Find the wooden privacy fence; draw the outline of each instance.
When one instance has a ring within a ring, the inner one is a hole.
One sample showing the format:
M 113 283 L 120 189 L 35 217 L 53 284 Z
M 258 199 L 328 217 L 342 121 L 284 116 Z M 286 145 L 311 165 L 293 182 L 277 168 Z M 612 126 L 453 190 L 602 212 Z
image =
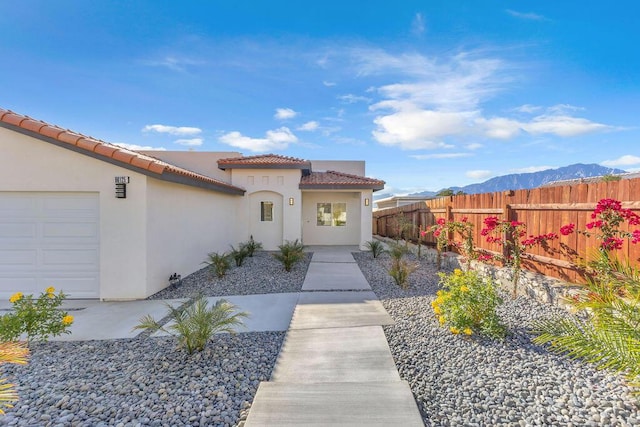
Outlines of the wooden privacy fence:
M 494 252 L 501 251 L 500 246 L 487 242 L 481 231 L 484 227 L 483 221 L 486 217 L 495 216 L 501 219 L 524 222 L 527 227 L 527 235 L 539 235 L 553 232 L 559 235 L 559 239 L 548 242 L 547 247 L 537 246 L 528 249 L 522 266 L 526 269 L 571 282 L 581 282 L 585 279 L 575 265 L 579 258 L 587 255 L 601 243 L 595 236 L 588 237 L 575 232 L 567 236 L 560 235 L 560 227 L 570 223 L 575 224 L 577 230 L 586 230 L 586 224 L 594 220 L 590 216 L 598 201 L 608 198 L 620 201 L 624 207 L 640 214 L 640 178 L 608 182 L 588 183 L 512 191 L 443 197 L 400 207 L 373 212 L 373 234 L 387 237 L 398 238 L 401 228 L 405 229 L 404 236 L 416 241 L 420 229 L 424 230 L 434 225 L 440 217 L 448 221 L 460 221 L 465 217 L 474 227 L 474 241 L 477 248 Z M 633 265 L 640 266 L 640 243 L 632 244 L 626 239 L 621 250 L 616 251 L 616 255 L 630 260 Z M 421 241 L 434 246 L 436 240 L 429 232 Z M 629 228 L 626 223 L 619 230 L 632 231 L 640 226 Z M 452 236 L 454 240 L 460 240 L 458 236 Z

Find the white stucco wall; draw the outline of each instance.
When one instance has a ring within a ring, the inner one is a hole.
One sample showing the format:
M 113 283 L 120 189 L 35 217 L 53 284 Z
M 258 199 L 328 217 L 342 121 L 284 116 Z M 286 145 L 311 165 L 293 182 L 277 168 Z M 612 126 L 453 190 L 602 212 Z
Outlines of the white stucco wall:
M 33 192 L 95 192 L 99 194 L 100 240 L 100 297 L 104 299 L 116 298 L 133 299 L 145 297 L 147 268 L 145 255 L 146 233 L 145 221 L 147 176 L 119 167 L 0 127 L 0 191 Z M 130 176 L 131 183 L 127 185 L 127 199 L 115 199 L 115 176 Z M 64 289 L 64 284 L 55 285 Z
M 360 194 L 361 217 L 360 232 L 360 239 L 359 246 L 361 250 L 367 250 L 366 242 L 372 240 L 372 226 L 373 220 L 372 216 L 373 200 L 373 190 L 363 190 Z M 367 198 L 370 206 L 366 206 L 365 202 Z
M 361 225 L 361 217 L 362 213 L 360 192 L 348 191 L 335 191 L 305 190 L 302 195 L 303 201 L 302 213 L 303 227 L 303 231 L 302 240 L 305 245 L 360 245 Z M 346 226 L 337 227 L 331 226 L 317 226 L 317 203 L 347 203 L 347 222 Z
M 147 189 L 147 239 L 148 243 L 147 258 L 147 294 L 151 295 L 167 286 L 169 276 L 175 272 L 183 277 L 204 267 L 202 263 L 209 252 L 225 252 L 230 249 L 229 245 L 237 246 L 239 232 L 236 221 L 237 207 L 242 197 L 225 194 L 187 186 L 149 179 Z
M 144 150 L 140 152 L 194 172 L 227 182 L 231 182 L 231 174 L 230 170 L 222 170 L 218 168 L 218 160 L 230 158 L 242 157 L 242 154 L 238 152 L 209 152 L 187 151 L 159 151 L 161 150 L 151 151 Z
M 287 240 L 301 239 L 302 227 L 301 222 L 302 200 L 299 185 L 302 171 L 295 169 L 232 169 L 232 184 L 246 189 L 245 197 L 239 203 L 238 214 L 235 219 L 240 227 L 239 235 L 241 239 L 248 239 L 251 233 L 250 224 L 254 223 L 256 218 L 260 218 L 260 211 L 256 209 L 256 205 L 251 206 L 252 193 L 267 191 L 273 192 L 282 196 L 282 237 L 279 241 L 267 242 L 262 242 L 265 250 L 274 250 L 280 244 Z M 289 198 L 293 198 L 294 205 L 289 205 Z

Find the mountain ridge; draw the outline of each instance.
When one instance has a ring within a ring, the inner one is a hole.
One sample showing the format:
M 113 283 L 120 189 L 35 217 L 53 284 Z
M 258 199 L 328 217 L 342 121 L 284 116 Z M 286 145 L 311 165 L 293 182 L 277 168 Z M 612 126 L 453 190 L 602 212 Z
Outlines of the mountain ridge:
M 489 193 L 510 190 L 529 189 L 538 187 L 556 181 L 593 177 L 611 174 L 616 174 L 627 173 L 623 169 L 610 168 L 595 164 L 587 164 L 577 163 L 567 166 L 535 172 L 515 174 L 511 174 L 495 177 L 481 183 L 476 183 L 461 187 L 447 187 L 455 193 L 461 191 L 467 194 Z M 410 194 L 412 196 L 423 196 L 432 197 L 440 192 L 424 191 Z M 447 190 L 446 188 L 439 191 Z

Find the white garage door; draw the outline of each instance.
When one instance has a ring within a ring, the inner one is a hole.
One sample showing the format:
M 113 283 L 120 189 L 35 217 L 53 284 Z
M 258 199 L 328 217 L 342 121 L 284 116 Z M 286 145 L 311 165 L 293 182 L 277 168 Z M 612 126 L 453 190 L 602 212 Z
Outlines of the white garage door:
M 72 298 L 99 298 L 99 201 L 97 193 L 10 192 L 0 192 L 0 298 L 6 299 L 15 292 L 32 293 L 37 295 L 50 285 L 62 290 Z

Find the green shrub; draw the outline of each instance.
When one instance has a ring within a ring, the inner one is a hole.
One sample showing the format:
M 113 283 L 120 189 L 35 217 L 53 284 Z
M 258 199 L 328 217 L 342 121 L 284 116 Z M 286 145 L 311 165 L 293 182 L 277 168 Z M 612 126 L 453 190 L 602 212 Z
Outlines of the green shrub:
M 230 268 L 229 255 L 225 253 L 220 254 L 216 252 L 208 253 L 208 259 L 202 263 L 208 265 L 211 272 L 215 273 L 218 278 L 224 277 L 228 269 Z
M 167 315 L 172 323 L 166 328 L 161 325 L 151 316 L 147 315 L 140 319 L 140 323 L 134 329 L 143 329 L 151 332 L 162 331 L 178 338 L 179 345 L 185 348 L 190 355 L 195 351 L 202 351 L 214 334 L 218 332 L 235 333 L 235 327 L 244 325 L 241 319 L 249 316 L 247 312 L 236 312 L 237 307 L 223 298 L 219 300 L 210 308 L 206 297 L 199 295 L 191 305 L 183 309 L 179 309 L 167 304 L 169 311 Z
M 247 251 L 249 257 L 253 257 L 254 255 L 255 251 L 262 249 L 262 245 L 260 242 L 256 242 L 251 234 L 249 241 L 243 244 L 243 245 Z
M 300 243 L 297 238 L 294 242 L 288 241 L 278 247 L 280 252 L 274 254 L 274 257 L 282 263 L 286 271 L 290 272 L 293 266 L 298 262 L 304 258 L 304 247 L 301 242 Z
M 401 258 L 397 259 L 392 259 L 391 267 L 388 270 L 389 275 L 391 276 L 395 283 L 397 285 L 406 290 L 409 286 L 408 279 L 411 273 L 412 273 L 417 269 L 417 265 L 409 262 L 404 259 Z
M 375 258 L 376 258 L 384 252 L 384 247 L 383 243 L 377 240 L 366 241 L 366 246 L 371 253 L 374 259 Z
M 389 245 L 389 249 L 388 252 L 390 255 L 392 259 L 392 261 L 400 261 L 404 256 L 405 255 L 409 253 L 409 249 L 407 247 L 396 242 Z
M 231 244 L 231 250 L 228 255 L 234 260 L 236 267 L 241 267 L 244 261 L 249 255 L 249 253 L 244 244 L 240 244 L 238 248 L 236 248 Z
M 437 297 L 431 304 L 441 326 L 447 325 L 453 334 L 463 334 L 467 335 L 478 334 L 493 338 L 503 338 L 506 334 L 506 328 L 501 322 L 495 310 L 504 301 L 498 296 L 496 287 L 490 279 L 483 280 L 476 271 L 468 271 L 464 272 L 457 268 L 452 274 L 438 273 L 444 290 L 438 291 Z
M 621 262 L 605 252 L 600 252 L 595 262 L 601 267 L 608 266 L 590 278 L 584 288 L 570 301 L 576 310 L 581 311 L 586 317 L 586 322 L 568 318 L 555 318 L 537 322 L 531 331 L 538 336 L 533 341 L 539 344 L 549 344 L 552 351 L 567 354 L 571 357 L 583 359 L 600 367 L 625 373 L 632 386 L 640 387 L 640 311 L 640 269 L 633 267 L 627 262 Z
M 13 311 L 0 317 L 0 341 L 17 341 L 24 333 L 28 342 L 35 340 L 46 341 L 51 336 L 71 333 L 68 329 L 73 322 L 74 318 L 65 311 L 59 309 L 66 297 L 63 292 L 55 293 L 55 288 L 49 286 L 37 299 L 30 295 L 24 295 L 20 292 L 15 293 L 9 300 L 13 305 Z

